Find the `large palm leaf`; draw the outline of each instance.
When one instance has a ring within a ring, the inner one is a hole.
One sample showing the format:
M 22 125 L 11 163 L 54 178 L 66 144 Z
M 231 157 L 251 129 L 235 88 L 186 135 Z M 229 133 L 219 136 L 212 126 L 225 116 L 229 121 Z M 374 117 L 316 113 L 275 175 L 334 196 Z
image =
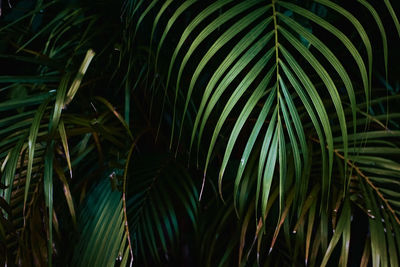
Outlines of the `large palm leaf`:
M 317 226 L 321 231 L 314 244 L 314 264 L 321 246 L 324 256 L 319 259 L 325 265 L 340 237 L 344 237 L 341 264 L 347 264 L 351 209 L 349 203 L 352 174 L 356 169 L 364 198 L 373 202 L 361 205 L 369 211 L 375 200 L 385 202 L 389 218 L 397 220 L 396 213 L 379 189 L 356 167 L 357 161 L 367 163 L 379 159 L 363 158 L 360 153 L 375 150 L 380 153 L 391 150 L 384 147 L 365 149 L 365 132 L 371 118 L 368 114 L 371 101 L 375 57 L 383 57 L 383 68 L 388 78 L 388 44 L 382 16 L 390 16 L 395 27 L 399 30 L 399 24 L 389 0 L 382 3 L 379 9 L 386 9 L 385 14 L 377 12 L 377 5 L 360 0 L 356 7 L 325 0 L 303 5 L 285 1 L 236 1 L 222 0 L 209 3 L 188 1 L 175 5 L 172 0 L 164 3 L 153 1 L 148 5 L 140 1 L 130 15 L 138 19 L 134 23 L 146 25 L 146 16 L 156 13 L 149 44 L 155 48 L 155 65 L 165 77 L 166 88 L 172 88 L 173 106 L 171 145 L 175 142 L 177 146 L 186 140 L 199 151 L 206 149 L 204 161 L 204 180 L 213 155 L 222 152 L 219 175 L 219 190 L 222 198 L 222 183 L 225 170 L 236 146 L 240 154 L 234 189 L 234 204 L 244 205 L 239 197 L 240 188 L 246 179 L 255 179 L 255 206 L 257 217 L 266 218 L 271 190 L 276 183 L 279 193 L 279 222 L 272 239 L 272 249 L 282 224 L 287 222 L 288 211 L 292 210 L 294 217 L 303 218 L 312 204 L 305 199 L 313 182 L 321 182 L 321 192 L 316 199 L 322 200 L 322 204 L 317 206 L 322 214 L 321 223 Z M 360 7 L 368 13 L 380 31 L 370 34 L 366 28 L 366 22 L 355 15 Z M 317 174 L 305 169 L 309 160 L 315 160 L 309 149 L 312 142 L 319 145 L 318 152 L 313 151 L 319 156 Z M 387 263 L 386 247 L 373 247 L 374 266 Z M 342 206 L 334 236 L 329 234 L 329 229 L 336 226 L 328 223 L 331 210 Z M 318 8 L 342 18 L 343 22 L 334 24 L 329 21 L 329 17 L 310 11 Z M 383 230 L 372 223 L 370 227 L 375 240 L 370 243 L 380 243 L 376 238 L 382 238 Z M 251 159 L 255 160 L 256 168 L 255 174 L 249 178 L 243 175 Z M 392 260 L 398 257 L 393 241 L 387 241 L 393 245 L 390 251 Z M 222 151 L 216 151 L 217 141 L 226 142 Z M 196 106 L 194 115 L 187 113 L 192 102 Z M 189 123 L 193 133 L 188 136 L 184 126 Z M 382 54 L 374 53 L 373 46 L 381 46 Z M 184 14 L 190 14 L 190 19 L 183 25 Z M 168 37 L 177 41 L 172 45 L 167 42 Z M 309 232 L 314 230 L 310 219 Z M 341 174 L 337 176 L 336 169 L 340 169 Z M 361 124 L 359 118 L 366 115 Z M 181 103 L 181 93 L 185 99 Z
M 323 191 L 328 194 L 333 161 L 333 133 L 331 127 L 332 119 L 339 123 L 345 159 L 348 153 L 348 129 L 356 130 L 356 98 L 355 87 L 364 90 L 367 106 L 370 96 L 372 65 L 372 46 L 366 31 L 357 18 L 345 9 L 331 1 L 317 1 L 317 3 L 343 15 L 360 36 L 367 55 L 364 60 L 355 44 L 344 33 L 324 19 L 298 5 L 281 1 L 273 1 L 269 3 L 262 1 L 217 1 L 204 7 L 194 19 L 185 27 L 173 52 L 166 77 L 167 88 L 175 78 L 175 106 L 178 94 L 182 90 L 186 91 L 186 99 L 180 120 L 175 107 L 173 122 L 173 127 L 179 122 L 178 143 L 181 136 L 187 108 L 195 89 L 204 87 L 197 95 L 201 98 L 191 137 L 192 144 L 198 133 L 198 149 L 206 126 L 213 111 L 217 110 L 219 115 L 212 122 L 215 126 L 208 149 L 205 166 L 206 172 L 215 144 L 223 126 L 227 124 L 227 119 L 237 105 L 242 108 L 232 128 L 224 155 L 220 173 L 220 182 L 234 146 L 247 119 L 252 115 L 260 118 L 255 125 L 246 145 L 239 168 L 237 182 L 240 183 L 241 172 L 245 167 L 257 137 L 265 139 L 260 159 L 259 182 L 262 187 L 263 204 L 261 209 L 265 209 L 269 186 L 272 177 L 275 160 L 281 166 L 285 166 L 288 151 L 292 151 L 294 155 L 297 181 L 299 181 L 302 163 L 307 156 L 306 131 L 302 126 L 296 105 L 301 104 L 306 110 L 321 143 L 323 162 Z M 308 29 L 293 19 L 295 13 L 297 20 L 304 20 L 329 32 L 332 38 L 336 37 L 351 57 L 351 61 L 357 71 L 346 68 L 329 46 L 324 35 L 319 38 Z M 165 28 L 157 48 L 157 56 L 165 43 L 165 38 L 177 22 L 183 11 L 189 8 L 196 3 L 188 1 L 177 7 L 166 27 L 155 25 L 153 27 Z M 215 71 L 206 86 L 198 84 L 198 79 L 212 60 L 215 67 Z M 344 101 L 349 101 L 352 112 L 347 119 L 353 120 L 353 125 L 346 125 L 346 117 L 343 106 Z M 379 26 L 382 22 L 372 5 L 362 2 L 374 16 Z M 333 104 L 336 115 L 332 117 L 324 103 L 325 99 L 329 99 Z M 260 137 L 261 126 L 267 118 L 271 121 L 266 132 Z M 186 85 L 182 78 L 184 70 L 190 73 L 190 83 Z M 217 35 L 210 45 L 197 49 L 210 38 L 211 34 Z M 385 62 L 387 61 L 386 40 L 384 31 L 381 27 L 384 45 Z M 169 0 L 159 11 L 157 18 L 161 17 L 170 3 Z M 158 1 L 154 1 L 138 19 L 139 24 L 147 12 Z M 346 89 L 347 95 L 340 97 L 339 86 Z M 263 173 L 265 163 L 267 158 L 271 159 L 269 168 Z M 280 168 L 281 180 L 285 178 L 285 167 Z M 189 69 L 188 64 L 192 58 L 196 67 Z M 361 76 L 360 83 L 349 77 Z M 322 88 L 316 86 L 316 82 L 322 82 Z M 217 109 L 216 104 L 221 102 L 222 107 Z M 172 75 L 175 67 L 178 75 Z M 187 85 L 187 91 L 180 88 Z M 172 139 L 176 134 L 173 128 Z M 387 1 L 387 8 L 392 8 Z M 308 43 L 301 42 L 300 37 Z M 327 94 L 321 90 L 326 88 Z M 258 103 L 263 109 L 257 108 Z M 222 57 L 218 54 L 225 52 Z M 281 194 L 285 191 L 282 187 Z M 232 46 L 232 40 L 236 41 Z

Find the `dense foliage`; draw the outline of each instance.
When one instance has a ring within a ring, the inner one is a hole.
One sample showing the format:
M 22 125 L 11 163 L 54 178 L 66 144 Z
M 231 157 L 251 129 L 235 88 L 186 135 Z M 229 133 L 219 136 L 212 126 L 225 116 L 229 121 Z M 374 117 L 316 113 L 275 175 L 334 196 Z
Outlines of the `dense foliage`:
M 400 84 L 400 25 L 397 15 L 400 11 L 399 1 L 267 0 L 163 0 L 88 1 L 66 0 L 0 0 L 0 171 L 0 264 L 8 266 L 323 266 L 398 266 L 400 257 Z

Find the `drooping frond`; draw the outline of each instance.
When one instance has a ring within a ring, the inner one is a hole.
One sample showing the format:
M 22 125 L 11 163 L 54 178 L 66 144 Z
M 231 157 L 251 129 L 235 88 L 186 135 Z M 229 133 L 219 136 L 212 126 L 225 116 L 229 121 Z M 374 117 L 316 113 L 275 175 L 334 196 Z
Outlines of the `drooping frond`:
M 118 191 L 113 191 L 111 185 L 109 177 L 105 177 L 88 193 L 85 202 L 82 206 L 78 222 L 81 227 L 79 231 L 81 235 L 76 246 L 72 262 L 76 266 L 132 266 L 133 258 L 131 257 L 128 242 L 128 234 L 126 231 L 126 223 L 124 218 L 122 193 Z

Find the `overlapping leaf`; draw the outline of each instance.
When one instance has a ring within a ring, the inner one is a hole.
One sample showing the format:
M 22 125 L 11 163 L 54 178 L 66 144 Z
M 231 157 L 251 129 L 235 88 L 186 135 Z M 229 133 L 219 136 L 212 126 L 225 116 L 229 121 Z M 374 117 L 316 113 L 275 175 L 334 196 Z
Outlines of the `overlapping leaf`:
M 182 234 L 180 230 L 183 223 L 191 222 L 193 231 L 196 229 L 198 215 L 197 206 L 198 193 L 192 181 L 187 174 L 185 169 L 173 162 L 173 159 L 166 155 L 152 155 L 151 157 L 143 155 L 134 157 L 130 165 L 132 170 L 129 174 L 129 178 L 127 194 L 127 209 L 130 231 L 136 245 L 135 249 L 138 259 L 141 264 L 154 264 L 165 261 L 165 254 L 169 259 L 177 256 L 173 254 L 168 256 L 168 253 L 179 253 L 176 249 Z

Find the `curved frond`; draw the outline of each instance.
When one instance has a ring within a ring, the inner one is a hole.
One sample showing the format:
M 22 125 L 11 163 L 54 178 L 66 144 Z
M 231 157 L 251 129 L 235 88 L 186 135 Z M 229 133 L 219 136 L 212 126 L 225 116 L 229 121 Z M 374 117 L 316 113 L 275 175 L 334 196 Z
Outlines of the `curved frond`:
M 179 251 L 176 251 L 183 234 L 180 229 L 184 223 L 191 222 L 190 231 L 196 231 L 198 215 L 197 205 L 198 193 L 186 170 L 173 161 L 168 155 L 156 155 L 139 155 L 133 158 L 131 164 L 132 170 L 128 175 L 129 179 L 127 193 L 127 212 L 131 234 L 136 245 L 135 249 L 137 254 L 138 260 L 142 264 L 154 264 L 173 259 Z M 181 214 L 185 214 L 186 220 Z
M 76 266 L 113 266 L 118 265 L 125 266 L 134 259 L 130 259 L 127 234 L 125 230 L 125 222 L 123 214 L 123 206 L 122 193 L 117 191 L 113 191 L 108 177 L 106 177 L 88 193 L 85 202 L 82 206 L 80 213 L 78 222 L 81 226 L 79 240 L 76 246 L 72 262 Z

